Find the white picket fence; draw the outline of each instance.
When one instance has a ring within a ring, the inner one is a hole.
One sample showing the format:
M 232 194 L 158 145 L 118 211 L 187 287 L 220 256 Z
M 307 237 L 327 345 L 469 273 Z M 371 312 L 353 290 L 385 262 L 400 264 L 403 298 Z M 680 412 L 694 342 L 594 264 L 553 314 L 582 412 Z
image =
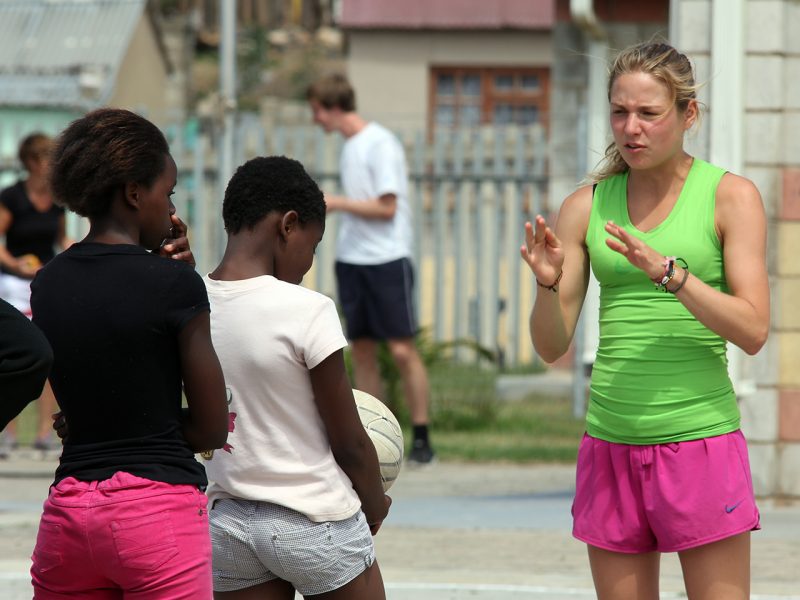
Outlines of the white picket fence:
M 429 141 L 421 131 L 396 131 L 405 146 L 409 165 L 411 198 L 415 222 L 415 252 L 417 304 L 421 326 L 428 327 L 436 340 L 470 339 L 497 353 L 504 364 L 513 365 L 535 360 L 527 332 L 527 319 L 535 293 L 534 281 L 518 253 L 524 237 L 523 223 L 539 212 L 548 212 L 547 143 L 542 126 L 519 129 L 488 129 L 446 132 Z M 185 128 L 168 129 L 172 150 L 179 167 L 179 188 L 175 197 L 179 212 L 187 216 L 192 232 L 192 242 L 201 270 L 211 268 L 219 258 L 225 241 L 220 216 L 224 185 L 217 177 L 219 135 L 213 127 Z M 339 192 L 338 159 L 342 141 L 338 135 L 327 135 L 313 126 L 264 127 L 255 115 L 240 116 L 234 142 L 236 166 L 257 155 L 284 155 L 300 160 L 325 192 Z M 306 278 L 305 285 L 334 297 L 333 254 L 337 216 L 332 215 L 322 244 L 318 248 L 315 266 Z
M 444 132 L 429 140 L 423 131 L 395 131 L 406 147 L 415 224 L 415 253 L 417 306 L 421 326 L 428 328 L 437 341 L 468 339 L 495 352 L 505 366 L 535 361 L 528 333 L 528 317 L 535 293 L 535 282 L 518 254 L 524 239 L 523 223 L 535 214 L 550 212 L 546 132 L 539 124 L 528 128 L 484 129 Z M 220 133 L 213 123 L 194 120 L 164 128 L 180 172 L 174 200 L 179 213 L 190 226 L 190 238 L 200 271 L 212 269 L 221 256 L 224 243 L 221 210 L 225 182 L 218 177 Z M 241 114 L 236 121 L 234 166 L 258 155 L 286 155 L 302 162 L 324 191 L 339 192 L 338 159 L 342 141 L 338 135 L 326 135 L 314 126 L 273 126 L 263 124 L 257 115 Z M 314 265 L 303 284 L 336 298 L 333 267 L 336 215 L 332 215 Z M 12 156 L 0 156 L 0 174 L 8 181 L 16 167 Z M 70 233 L 77 238 L 85 231 L 85 223 L 73 216 L 69 220 Z

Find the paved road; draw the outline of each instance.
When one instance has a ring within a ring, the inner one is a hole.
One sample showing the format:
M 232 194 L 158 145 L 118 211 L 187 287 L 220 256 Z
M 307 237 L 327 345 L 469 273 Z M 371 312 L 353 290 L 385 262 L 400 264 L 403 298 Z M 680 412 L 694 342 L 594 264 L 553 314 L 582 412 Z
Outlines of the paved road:
M 569 513 L 573 481 L 573 467 L 453 464 L 441 463 L 426 469 L 406 469 L 391 491 L 395 501 L 390 515 L 375 541 L 390 600 L 574 600 L 594 597 L 584 546 L 571 538 Z M 55 464 L 54 458 L 25 453 L 0 463 L 0 600 L 20 600 L 32 597 L 27 573 L 40 510 Z M 800 600 L 800 506 L 780 506 L 762 500 L 763 530 L 753 535 L 753 600 Z M 662 599 L 684 598 L 677 558 L 669 554 L 662 559 Z

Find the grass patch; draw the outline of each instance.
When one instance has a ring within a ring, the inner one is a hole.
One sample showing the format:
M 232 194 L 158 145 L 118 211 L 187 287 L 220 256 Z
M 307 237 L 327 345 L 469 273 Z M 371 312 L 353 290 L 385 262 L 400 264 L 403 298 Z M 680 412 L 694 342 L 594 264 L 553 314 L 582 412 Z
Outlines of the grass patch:
M 439 363 L 431 366 L 429 373 L 431 393 L 431 439 L 440 459 L 482 462 L 501 461 L 518 462 L 572 462 L 576 460 L 578 446 L 585 427 L 583 419 L 575 419 L 572 415 L 571 398 L 532 394 L 520 401 L 501 401 L 495 397 L 495 383 L 498 373 L 496 369 L 452 363 Z M 405 405 L 397 408 L 401 422 L 407 426 L 406 438 L 410 445 L 411 434 Z
M 544 366 L 539 362 L 500 370 L 495 354 L 469 340 L 438 342 L 433 340 L 429 330 L 422 330 L 415 339 L 420 355 L 427 368 L 430 386 L 431 441 L 441 460 L 535 462 L 574 462 L 581 437 L 584 431 L 584 420 L 572 417 L 571 398 L 543 396 L 534 394 L 520 401 L 502 401 L 496 397 L 496 382 L 498 375 L 530 375 L 544 371 Z M 407 406 L 403 399 L 400 375 L 385 344 L 379 347 L 378 362 L 384 385 L 383 400 L 396 415 L 404 429 L 407 447 L 411 445 L 412 435 Z M 458 351 L 475 357 L 471 362 L 455 361 Z M 352 381 L 353 373 L 350 352 L 345 352 L 345 358 Z
M 531 435 L 484 432 L 477 434 L 471 434 L 460 432 L 446 432 L 434 431 L 432 438 L 438 457 L 444 461 L 535 463 L 575 463 L 579 438 L 565 444 L 563 440 L 554 440 L 550 442 L 546 439 L 532 437 Z
M 431 438 L 441 460 L 532 462 L 572 462 L 576 460 L 578 446 L 584 431 L 584 421 L 572 417 L 570 400 L 565 398 L 531 395 L 523 400 L 514 402 L 495 402 L 491 404 L 491 417 L 479 423 L 478 415 L 489 413 L 487 407 L 474 408 L 464 404 L 459 410 L 453 406 L 448 408 L 447 420 L 440 424 L 438 417 L 440 411 L 434 410 Z M 456 425 L 467 422 L 470 428 L 461 428 Z

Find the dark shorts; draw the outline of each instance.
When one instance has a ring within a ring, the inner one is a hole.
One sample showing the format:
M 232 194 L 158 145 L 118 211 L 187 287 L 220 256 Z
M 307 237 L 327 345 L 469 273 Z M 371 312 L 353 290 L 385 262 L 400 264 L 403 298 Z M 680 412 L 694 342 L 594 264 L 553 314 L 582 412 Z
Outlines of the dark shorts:
M 348 340 L 367 338 L 378 340 L 410 338 L 414 336 L 417 328 L 413 307 L 412 293 L 414 280 L 412 263 L 406 258 L 378 265 L 358 265 L 336 262 L 336 271 L 339 301 L 345 318 Z

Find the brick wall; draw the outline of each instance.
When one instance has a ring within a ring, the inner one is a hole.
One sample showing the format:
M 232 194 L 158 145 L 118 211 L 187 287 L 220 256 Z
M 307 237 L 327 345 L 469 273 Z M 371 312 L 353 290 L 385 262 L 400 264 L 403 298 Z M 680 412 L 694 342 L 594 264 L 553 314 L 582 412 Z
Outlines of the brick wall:
M 770 279 L 772 310 L 770 337 L 764 349 L 755 357 L 743 360 L 742 375 L 753 384 L 740 397 L 743 430 L 748 438 L 754 483 L 758 496 L 800 497 L 800 147 L 800 39 L 796 34 L 800 26 L 800 4 L 791 0 L 746 0 L 744 10 L 744 56 L 741 64 L 744 71 L 744 104 L 743 175 L 753 180 L 761 192 L 768 218 L 768 266 Z M 710 41 L 712 37 L 711 20 L 714 12 L 731 8 L 725 0 L 680 0 L 676 3 L 678 14 L 674 43 L 695 61 L 699 80 L 714 86 Z M 708 134 L 702 134 L 689 144 L 689 151 L 708 157 Z

